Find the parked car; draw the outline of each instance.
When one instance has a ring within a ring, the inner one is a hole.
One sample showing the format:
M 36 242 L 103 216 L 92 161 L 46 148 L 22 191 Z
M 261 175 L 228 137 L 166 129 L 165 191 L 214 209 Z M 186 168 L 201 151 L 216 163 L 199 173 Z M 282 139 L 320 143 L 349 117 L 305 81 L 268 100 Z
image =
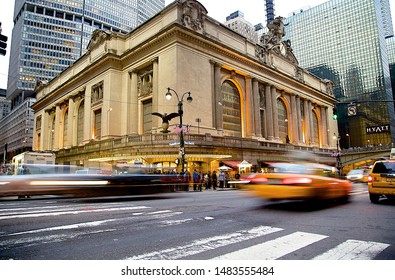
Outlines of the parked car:
M 368 186 L 369 196 L 372 203 L 378 203 L 381 197 L 386 197 L 390 199 L 395 199 L 395 160 L 383 160 L 379 161 L 376 161 L 373 166 L 370 174 L 368 180 Z
M 259 197 L 270 200 L 308 200 L 331 199 L 337 199 L 343 201 L 347 201 L 353 184 L 350 181 L 339 178 L 337 172 L 331 167 L 326 165 L 309 163 L 269 163 L 267 169 L 269 173 L 257 173 L 249 175 L 243 179 L 244 185 L 243 189 L 250 190 L 253 195 Z
M 370 170 L 368 169 L 354 169 L 350 171 L 349 171 L 346 176 L 347 180 L 354 182 L 358 182 L 367 183 L 370 172 Z

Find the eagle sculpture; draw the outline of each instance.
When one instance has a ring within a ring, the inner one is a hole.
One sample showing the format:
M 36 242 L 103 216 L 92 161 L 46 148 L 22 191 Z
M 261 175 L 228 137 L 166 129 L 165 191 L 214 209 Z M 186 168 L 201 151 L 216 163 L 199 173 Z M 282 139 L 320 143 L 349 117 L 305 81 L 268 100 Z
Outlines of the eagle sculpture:
M 168 114 L 166 113 L 162 114 L 157 112 L 155 112 L 151 114 L 160 117 L 162 120 L 162 126 L 163 130 L 160 132 L 165 133 L 171 132 L 168 129 L 169 125 L 169 121 L 174 118 L 180 115 L 177 113 L 172 113 Z

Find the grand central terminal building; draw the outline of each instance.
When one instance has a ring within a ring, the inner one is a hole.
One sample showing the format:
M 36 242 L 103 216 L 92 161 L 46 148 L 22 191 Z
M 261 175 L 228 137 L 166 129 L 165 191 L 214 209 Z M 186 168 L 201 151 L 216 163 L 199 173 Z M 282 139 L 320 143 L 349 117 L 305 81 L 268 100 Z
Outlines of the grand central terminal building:
M 258 44 L 233 31 L 207 15 L 207 10 L 196 0 L 178 0 L 169 5 L 155 16 L 126 35 L 97 29 L 92 36 L 87 53 L 51 81 L 37 82 L 34 121 L 33 151 L 56 151 L 56 163 L 111 169 L 115 164 L 138 161 L 144 165 L 181 170 L 180 156 L 184 151 L 185 167 L 190 170 L 212 171 L 224 164 L 234 168 L 243 161 L 251 165 L 252 170 L 258 171 L 265 161 L 287 160 L 291 151 L 306 151 L 311 153 L 318 162 L 334 164 L 336 159 L 331 156 L 336 149 L 337 141 L 337 122 L 332 119 L 332 111 L 336 102 L 331 81 L 321 79 L 300 68 L 288 41 L 283 41 L 284 27 L 280 17 L 268 25 L 268 32 L 261 37 Z M 168 92 L 172 94 L 170 101 L 165 97 Z

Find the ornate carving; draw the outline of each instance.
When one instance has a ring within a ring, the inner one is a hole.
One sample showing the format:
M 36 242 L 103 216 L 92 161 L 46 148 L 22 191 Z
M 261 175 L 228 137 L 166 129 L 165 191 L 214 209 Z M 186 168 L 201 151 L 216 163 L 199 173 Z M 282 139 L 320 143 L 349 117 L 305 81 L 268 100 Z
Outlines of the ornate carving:
M 90 51 L 98 45 L 103 42 L 109 38 L 111 34 L 110 32 L 99 29 L 97 29 L 93 31 L 92 36 L 87 48 L 88 50 L 89 51 Z
M 205 16 L 207 15 L 207 11 L 199 2 L 195 1 L 187 0 L 182 5 L 183 10 L 182 19 L 182 24 L 187 27 L 192 29 L 200 33 L 203 33 L 204 29 L 204 24 Z
M 153 89 L 153 70 L 151 69 L 146 69 L 140 72 L 139 71 L 137 84 L 138 90 L 138 96 L 140 97 L 144 97 L 152 95 Z

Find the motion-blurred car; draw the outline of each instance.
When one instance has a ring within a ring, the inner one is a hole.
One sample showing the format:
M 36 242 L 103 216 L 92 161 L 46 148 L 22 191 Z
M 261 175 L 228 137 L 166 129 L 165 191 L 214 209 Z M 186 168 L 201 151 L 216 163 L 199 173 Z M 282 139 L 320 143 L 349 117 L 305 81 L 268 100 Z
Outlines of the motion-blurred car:
M 376 161 L 373 166 L 371 172 L 369 176 L 368 185 L 369 196 L 372 203 L 378 203 L 380 198 L 384 196 L 390 199 L 395 200 L 395 160 L 384 160 L 380 161 Z
M 354 182 L 358 182 L 367 183 L 370 171 L 371 170 L 365 169 L 354 169 L 350 171 L 349 171 L 346 176 L 347 180 Z
M 270 163 L 267 168 L 268 172 L 251 174 L 244 178 L 244 189 L 250 190 L 253 195 L 259 197 L 270 200 L 311 200 L 334 199 L 344 202 L 348 200 L 352 185 L 351 181 L 340 179 L 332 167 L 320 164 L 304 163 Z

